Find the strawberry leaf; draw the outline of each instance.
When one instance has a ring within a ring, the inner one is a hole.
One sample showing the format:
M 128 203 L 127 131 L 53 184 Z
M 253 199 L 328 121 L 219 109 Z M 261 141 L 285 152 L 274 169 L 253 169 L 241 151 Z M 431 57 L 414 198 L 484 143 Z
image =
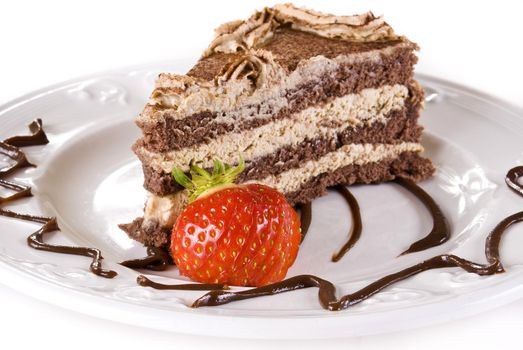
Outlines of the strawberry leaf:
M 219 175 L 224 173 L 225 169 L 223 162 L 222 162 L 218 160 L 214 160 L 213 163 L 214 165 L 212 175 L 215 176 Z
M 215 187 L 234 183 L 234 182 L 237 177 L 245 168 L 245 162 L 242 156 L 240 154 L 239 164 L 234 167 L 219 160 L 214 160 L 212 172 L 210 173 L 204 169 L 196 165 L 191 160 L 189 173 L 191 177 L 190 179 L 180 168 L 174 167 L 171 173 L 176 182 L 188 190 L 189 194 L 189 202 L 192 202 L 205 192 L 211 190 Z
M 194 186 L 190 178 L 187 176 L 185 174 L 181 169 L 175 167 L 172 171 L 172 175 L 173 177 L 176 181 L 178 183 L 182 186 L 188 189 L 190 189 Z

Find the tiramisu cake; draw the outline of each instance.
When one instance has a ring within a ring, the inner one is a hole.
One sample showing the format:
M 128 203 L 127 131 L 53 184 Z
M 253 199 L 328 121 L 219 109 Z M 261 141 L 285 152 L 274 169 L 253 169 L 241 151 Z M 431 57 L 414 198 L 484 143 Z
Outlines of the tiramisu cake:
M 338 184 L 373 183 L 391 180 L 399 176 L 419 181 L 431 176 L 434 170 L 430 161 L 420 156 L 423 149 L 420 143 L 422 128 L 417 122 L 423 103 L 423 91 L 412 75 L 418 46 L 403 36 L 398 36 L 382 18 L 369 13 L 351 16 L 333 16 L 286 4 L 263 9 L 247 19 L 222 24 L 216 31 L 216 36 L 194 67 L 184 75 L 166 73 L 159 76 L 150 100 L 136 121 L 144 134 L 132 147 L 143 164 L 145 187 L 149 192 L 143 217 L 123 227 L 131 237 L 145 244 L 159 247 L 168 245 L 170 231 L 180 210 L 186 205 L 186 191 L 174 181 L 171 171 L 176 167 L 188 172 L 191 162 L 209 170 L 216 159 L 234 166 L 242 156 L 246 162 L 245 171 L 238 177 L 238 182 L 257 182 L 273 187 L 283 193 L 291 205 L 308 202 L 326 192 L 327 187 Z

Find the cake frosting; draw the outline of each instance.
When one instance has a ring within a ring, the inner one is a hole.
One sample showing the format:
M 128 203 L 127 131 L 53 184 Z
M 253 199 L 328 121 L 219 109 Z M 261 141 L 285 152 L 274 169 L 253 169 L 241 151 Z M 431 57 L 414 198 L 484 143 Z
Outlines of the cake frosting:
M 298 8 L 291 4 L 279 4 L 271 8 L 266 7 L 261 11 L 257 12 L 247 20 L 234 21 L 226 23 L 216 29 L 216 36 L 202 56 L 207 56 L 217 52 L 234 53 L 241 50 L 246 51 L 261 45 L 272 37 L 274 33 L 279 27 L 288 25 L 293 29 L 311 33 L 328 38 L 357 41 L 395 40 L 401 38 L 395 35 L 391 27 L 380 17 L 376 17 L 370 12 L 361 15 L 345 16 L 338 16 L 327 14 L 304 8 Z

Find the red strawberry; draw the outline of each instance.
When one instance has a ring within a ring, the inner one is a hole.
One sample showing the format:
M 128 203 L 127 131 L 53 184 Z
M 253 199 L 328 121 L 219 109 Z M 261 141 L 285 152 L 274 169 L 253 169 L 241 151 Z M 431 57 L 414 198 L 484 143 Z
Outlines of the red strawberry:
M 245 166 L 242 159 L 236 169 L 216 161 L 212 175 L 199 167 L 191 166 L 192 181 L 178 169 L 173 170 L 173 175 L 178 182 L 189 189 L 191 202 L 179 216 L 173 228 L 171 243 L 171 252 L 181 274 L 199 282 L 208 283 L 219 283 L 242 286 L 261 286 L 282 280 L 297 256 L 301 236 L 299 217 L 282 194 L 270 187 L 258 184 L 234 185 L 230 184 Z

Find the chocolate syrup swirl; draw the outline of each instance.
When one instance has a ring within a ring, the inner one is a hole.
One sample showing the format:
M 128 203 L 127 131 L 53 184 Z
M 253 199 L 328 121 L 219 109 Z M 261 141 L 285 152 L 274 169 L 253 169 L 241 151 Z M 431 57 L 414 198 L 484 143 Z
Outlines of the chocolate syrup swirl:
M 430 212 L 433 219 L 433 227 L 429 234 L 423 238 L 415 242 L 405 251 L 400 255 L 404 255 L 410 253 L 422 251 L 444 243 L 449 240 L 451 236 L 447 220 L 442 211 L 432 197 L 414 182 L 405 178 L 396 178 L 395 182 L 414 194 L 424 205 Z
M 300 204 L 296 205 L 295 210 L 298 210 L 300 214 L 300 229 L 301 237 L 300 244 L 302 243 L 309 229 L 312 219 L 312 206 L 310 202 L 308 202 L 304 204 Z
M 44 145 L 50 143 L 43 129 L 43 125 L 42 120 L 39 118 L 29 124 L 28 127 L 32 135 L 15 136 L 5 139 L 3 142 L 12 146 L 17 147 L 22 147 L 40 145 Z
M 486 238 L 485 249 L 487 264 L 482 264 L 470 261 L 454 255 L 445 254 L 434 257 L 400 271 L 384 277 L 368 285 L 353 293 L 337 298 L 335 287 L 331 282 L 313 275 L 299 275 L 280 282 L 253 289 L 238 292 L 220 291 L 211 291 L 195 301 L 191 307 L 213 306 L 226 304 L 235 301 L 263 296 L 272 295 L 304 288 L 317 287 L 320 304 L 326 309 L 332 311 L 339 311 L 362 302 L 380 291 L 397 282 L 427 270 L 451 267 L 458 267 L 468 272 L 480 275 L 491 275 L 504 272 L 499 253 L 499 246 L 502 236 L 506 229 L 515 223 L 523 221 L 523 212 L 518 212 L 502 220 Z
M 362 229 L 362 222 L 360 208 L 357 200 L 347 188 L 343 185 L 338 185 L 334 187 L 336 191 L 342 195 L 346 201 L 349 206 L 352 216 L 353 224 L 349 233 L 349 240 L 343 245 L 339 251 L 332 256 L 331 261 L 334 262 L 338 262 L 356 243 L 359 239 L 361 235 Z
M 155 282 L 149 279 L 143 275 L 139 275 L 137 278 L 137 282 L 140 286 L 149 287 L 156 289 L 163 290 L 183 290 L 190 291 L 221 290 L 225 290 L 230 289 L 226 285 L 220 284 L 199 284 L 195 283 L 187 284 L 181 284 L 169 285 Z
M 32 196 L 31 189 L 30 187 L 10 181 L 4 180 L 0 178 L 0 186 L 12 190 L 16 192 L 11 195 L 6 197 L 0 197 L 0 205 L 6 204 L 21 198 L 28 197 Z
M 15 162 L 0 170 L 0 186 L 15 191 L 15 193 L 7 197 L 0 197 L 0 206 L 21 198 L 32 196 L 31 187 L 2 179 L 2 177 L 6 176 L 18 169 L 34 165 L 29 163 L 25 155 L 18 147 L 41 145 L 46 144 L 49 142 L 43 129 L 41 119 L 37 119 L 28 126 L 32 135 L 16 136 L 7 139 L 0 143 L 0 154 L 3 154 Z M 92 258 L 92 262 L 90 266 L 90 270 L 97 275 L 108 278 L 113 278 L 118 274 L 114 271 L 110 270 L 104 270 L 101 265 L 102 256 L 100 250 L 94 248 L 76 247 L 46 244 L 43 240 L 45 234 L 59 229 L 57 222 L 55 217 L 46 217 L 23 214 L 0 208 L 0 215 L 7 217 L 44 224 L 43 226 L 27 238 L 27 244 L 34 249 L 57 253 L 69 254 L 86 256 Z
M 49 252 L 84 256 L 93 258 L 89 269 L 96 275 L 107 278 L 113 278 L 117 275 L 117 271 L 103 269 L 101 262 L 103 258 L 99 249 L 94 248 L 54 245 L 46 244 L 43 240 L 43 234 L 60 229 L 59 228 L 56 222 L 56 218 L 52 217 L 37 231 L 27 238 L 27 242 L 29 246 L 35 249 Z
M 8 175 L 12 173 L 16 170 L 28 167 L 34 167 L 34 165 L 29 162 L 26 157 L 25 154 L 16 147 L 4 142 L 0 141 L 0 154 L 3 154 L 15 162 L 0 169 L 0 178 Z
M 511 189 L 516 193 L 522 196 L 523 196 L 523 185 L 518 182 L 522 177 L 523 179 L 523 166 L 518 166 L 511 169 L 507 172 L 505 180 L 510 189 Z
M 424 205 L 430 211 L 433 221 L 433 227 L 430 233 L 422 239 L 415 242 L 405 251 L 400 255 L 404 255 L 409 253 L 422 251 L 444 243 L 450 239 L 450 232 L 446 218 L 440 208 L 436 203 L 433 198 L 414 182 L 405 178 L 398 178 L 394 181 L 415 195 Z M 349 206 L 352 215 L 353 225 L 349 234 L 349 239 L 336 254 L 334 254 L 331 260 L 337 262 L 354 246 L 361 236 L 362 228 L 362 223 L 361 214 L 358 202 L 349 190 L 344 185 L 338 185 L 333 188 L 342 195 Z
M 119 263 L 121 265 L 135 269 L 145 269 L 157 271 L 162 271 L 166 269 L 168 265 L 173 263 L 171 258 L 168 253 L 164 249 L 151 246 L 147 246 L 147 256 L 142 258 L 127 260 Z
M 101 264 L 102 256 L 100 250 L 93 248 L 77 247 L 46 244 L 43 240 L 43 236 L 48 233 L 59 230 L 56 219 L 55 217 L 44 217 L 18 213 L 7 210 L 0 209 L 0 215 L 17 219 L 44 224 L 43 226 L 27 238 L 27 244 L 31 247 L 37 250 L 41 250 L 49 252 L 67 254 L 80 255 L 90 257 L 93 259 L 89 269 L 97 275 L 108 278 L 114 278 L 117 274 L 115 271 L 102 269 Z

